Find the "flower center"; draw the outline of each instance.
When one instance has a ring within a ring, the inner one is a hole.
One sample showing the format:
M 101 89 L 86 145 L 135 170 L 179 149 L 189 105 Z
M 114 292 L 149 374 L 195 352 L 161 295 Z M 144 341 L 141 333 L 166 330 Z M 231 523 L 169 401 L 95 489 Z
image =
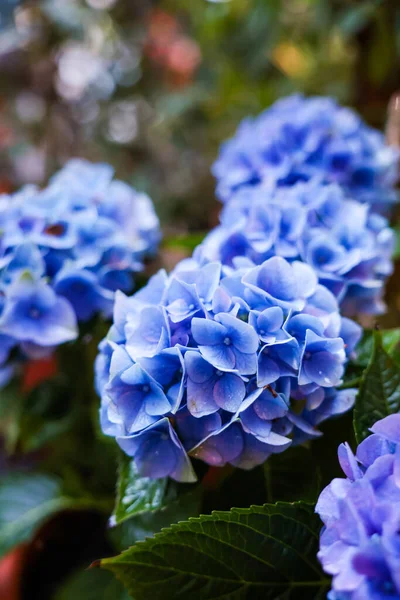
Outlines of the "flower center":
M 29 315 L 34 319 L 38 319 L 40 316 L 40 312 L 38 308 L 36 307 L 31 307 L 29 311 Z
M 230 343 L 232 343 L 230 338 L 229 337 L 225 337 L 224 341 L 223 342 L 224 344 L 228 346 L 232 344 Z
M 62 236 L 65 232 L 65 227 L 63 224 L 57 223 L 58 224 L 49 225 L 44 229 L 44 233 L 48 235 L 58 237 Z
M 148 393 L 150 390 L 150 386 L 146 384 L 147 385 L 143 385 L 142 390 L 144 393 Z

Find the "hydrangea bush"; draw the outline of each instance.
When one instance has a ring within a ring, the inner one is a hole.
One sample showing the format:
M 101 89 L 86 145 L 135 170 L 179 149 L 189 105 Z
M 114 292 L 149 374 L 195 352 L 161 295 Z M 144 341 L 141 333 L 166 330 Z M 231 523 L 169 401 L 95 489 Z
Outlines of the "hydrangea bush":
M 155 478 L 169 476 L 181 481 L 191 481 L 195 477 L 187 454 L 217 467 L 228 463 L 247 469 L 265 461 L 270 454 L 281 452 L 293 443 L 320 436 L 317 425 L 329 417 L 347 411 L 354 401 L 354 390 L 335 391 L 341 382 L 347 355 L 351 354 L 360 336 L 360 327 L 353 322 L 340 316 L 335 298 L 318 280 L 311 266 L 295 261 L 291 264 L 281 257 L 272 257 L 257 266 L 243 262 L 231 268 L 225 268 L 218 262 L 199 264 L 194 260 L 182 262 L 169 277 L 162 271 L 152 278 L 147 286 L 129 298 L 118 292 L 114 312 L 114 323 L 107 338 L 101 343 L 97 366 L 97 387 L 102 399 L 101 421 L 104 433 L 116 437 L 118 443 L 128 455 L 133 456 L 141 474 Z
M 384 135 L 366 125 L 355 112 L 339 105 L 330 97 L 305 98 L 301 95 L 293 95 L 278 101 L 256 118 L 247 118 L 240 125 L 234 137 L 223 144 L 219 157 L 212 168 L 217 181 L 217 194 L 223 202 L 230 201 L 233 193 L 242 186 L 262 184 L 267 187 L 290 186 L 300 181 L 308 181 L 314 178 L 326 182 L 339 184 L 350 196 L 372 204 L 382 205 L 396 201 L 394 186 L 397 179 L 398 152 L 385 144 Z
M 8 380 L 13 368 L 13 360 L 9 360 L 10 354 L 37 357 L 45 355 L 57 345 L 76 339 L 78 332 L 78 322 L 87 321 L 97 314 L 111 317 L 116 289 L 131 291 L 134 285 L 133 274 L 143 269 L 143 258 L 155 252 L 160 236 L 159 223 L 150 199 L 121 181 L 113 180 L 113 168 L 104 164 L 93 164 L 76 158 L 70 161 L 61 171 L 54 175 L 45 189 L 29 186 L 14 194 L 0 196 L 0 385 Z
M 400 462 L 400 330 L 365 332 L 350 316 L 382 312 L 385 281 L 392 271 L 393 233 L 386 218 L 371 205 L 392 201 L 396 153 L 352 113 L 327 99 L 306 100 L 297 96 L 278 103 L 258 119 L 242 125 L 237 136 L 225 146 L 215 168 L 225 203 L 219 227 L 169 274 L 162 269 L 132 295 L 135 274 L 143 267 L 143 259 L 154 251 L 161 233 L 150 199 L 113 178 L 112 168 L 75 159 L 53 177 L 45 190 L 29 187 L 12 196 L 0 196 L 0 384 L 5 384 L 21 357 L 45 357 L 59 344 L 76 339 L 80 322 L 82 337 L 54 359 L 28 362 L 21 386 L 17 378 L 0 393 L 0 463 L 8 450 L 29 455 L 16 479 L 0 480 L 0 555 L 22 543 L 61 507 L 71 526 L 78 512 L 79 541 L 68 528 L 71 547 L 88 548 L 88 563 L 104 551 L 124 554 L 94 563 L 114 572 L 136 600 L 184 598 L 323 598 L 328 592 L 330 600 L 400 599 Z M 76 598 L 111 590 L 115 597 L 126 597 L 119 584 L 92 570 L 67 583 L 60 596 Z M 331 450 L 353 433 L 360 443 L 354 456 L 347 444 L 339 445 L 339 459 L 347 479 L 334 479 L 336 462 Z M 52 520 L 35 537 L 35 552 L 46 546 Z M 113 317 L 105 339 L 104 328 L 94 317 Z M 94 514 L 100 525 L 85 518 L 85 509 Z M 99 343 L 94 373 L 97 396 L 93 397 L 93 364 Z M 90 530 L 91 544 L 83 544 L 86 528 Z M 44 473 L 29 472 L 36 463 Z M 331 482 L 321 495 L 321 481 Z
M 339 462 L 347 479 L 334 479 L 321 493 L 316 509 L 325 525 L 321 537 L 319 558 L 325 571 L 333 577 L 330 600 L 378 600 L 400 598 L 400 414 L 393 414 L 375 423 L 371 429 L 373 433 L 359 445 L 355 456 L 347 443 L 340 445 L 338 452 Z
M 289 188 L 282 187 L 268 189 L 260 185 L 244 186 L 234 193 L 222 211 L 221 224 L 208 235 L 196 252 L 208 260 L 219 260 L 225 265 L 231 266 L 236 256 L 245 257 L 257 264 L 272 256 L 281 256 L 290 261 L 301 260 L 312 267 L 320 282 L 332 291 L 340 303 L 342 313 L 351 316 L 361 313 L 378 314 L 384 312 L 383 293 L 386 279 L 393 269 L 391 258 L 394 247 L 394 233 L 385 217 L 372 212 L 369 205 L 347 197 L 343 189 L 336 185 L 312 181 L 305 183 L 297 183 Z

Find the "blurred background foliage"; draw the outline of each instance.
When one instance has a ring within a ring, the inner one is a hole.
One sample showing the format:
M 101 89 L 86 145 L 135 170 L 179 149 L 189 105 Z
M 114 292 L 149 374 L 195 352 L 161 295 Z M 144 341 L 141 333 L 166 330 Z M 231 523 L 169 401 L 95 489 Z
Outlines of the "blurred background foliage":
M 329 94 L 359 110 L 369 123 L 381 128 L 384 124 L 388 99 L 398 86 L 400 71 L 400 5 L 397 0 L 183 0 L 2 0 L 0 6 L 0 189 L 6 191 L 28 182 L 43 183 L 70 156 L 77 155 L 110 162 L 120 176 L 152 195 L 165 228 L 173 234 L 205 230 L 215 222 L 218 206 L 214 197 L 214 182 L 209 170 L 221 142 L 233 133 L 239 121 L 248 114 L 255 114 L 283 95 L 299 90 L 308 94 Z

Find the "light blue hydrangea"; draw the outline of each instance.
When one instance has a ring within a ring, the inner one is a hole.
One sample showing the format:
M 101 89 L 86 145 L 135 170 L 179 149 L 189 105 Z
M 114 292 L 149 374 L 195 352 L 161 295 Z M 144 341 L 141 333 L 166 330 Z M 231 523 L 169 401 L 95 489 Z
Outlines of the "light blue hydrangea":
M 0 385 L 4 384 L 12 373 L 12 363 L 19 354 L 35 357 L 44 355 L 60 344 L 75 339 L 78 334 L 78 322 L 88 320 L 98 314 L 111 317 L 115 292 L 118 288 L 128 292 L 134 288 L 133 274 L 143 269 L 143 257 L 155 252 L 160 236 L 159 223 L 150 199 L 121 181 L 113 180 L 113 169 L 104 163 L 96 165 L 80 159 L 68 161 L 64 168 L 53 177 L 45 189 L 28 186 L 15 194 L 0 196 L 0 337 L 2 344 L 0 355 Z
M 358 115 L 348 108 L 342 107 L 329 97 L 316 97 L 306 98 L 301 95 L 293 95 L 278 101 L 256 118 L 247 118 L 240 125 L 234 137 L 223 144 L 219 156 L 212 169 L 218 183 L 217 192 L 222 202 L 230 201 L 233 193 L 241 187 L 262 184 L 267 187 L 286 186 L 316 178 L 326 183 L 337 183 L 353 197 L 371 204 L 383 205 L 396 201 L 396 194 L 394 188 L 398 175 L 397 170 L 399 154 L 397 150 L 385 145 L 384 135 L 366 125 Z
M 374 433 L 359 444 L 355 456 L 347 443 L 339 446 L 338 457 L 347 479 L 334 479 L 321 493 L 316 509 L 325 525 L 321 535 L 319 558 L 325 571 L 333 576 L 332 589 L 328 597 L 332 600 L 389 600 L 400 598 L 400 414 L 394 414 L 377 422 L 370 430 Z
M 125 452 L 134 457 L 141 473 L 150 477 L 169 476 L 181 481 L 192 481 L 196 478 L 189 457 L 195 457 L 217 467 L 229 463 L 242 468 L 250 468 L 264 461 L 270 454 L 281 452 L 293 443 L 320 436 L 317 426 L 326 419 L 349 409 L 354 401 L 354 390 L 336 390 L 342 379 L 347 356 L 351 354 L 360 336 L 360 326 L 340 316 L 336 299 L 318 280 L 312 268 L 298 260 L 290 263 L 281 257 L 271 257 L 258 266 L 244 260 L 231 267 L 223 267 L 220 262 L 197 262 L 194 258 L 183 260 L 169 277 L 163 270 L 150 279 L 147 285 L 131 297 L 117 293 L 114 311 L 114 322 L 106 339 L 101 342 L 96 363 L 96 386 L 101 399 L 100 419 L 103 433 L 114 437 Z
M 384 311 L 383 294 L 385 281 L 394 268 L 391 259 L 394 247 L 394 233 L 385 217 L 371 212 L 370 206 L 348 198 L 340 187 L 334 184 L 325 185 L 315 181 L 298 183 L 291 187 L 268 190 L 262 186 L 244 187 L 234 194 L 222 211 L 221 224 L 212 231 L 196 251 L 196 255 L 207 260 L 218 260 L 230 267 L 237 257 L 245 257 L 258 265 L 271 256 L 281 256 L 290 261 L 301 261 L 311 266 L 320 283 L 332 291 L 340 303 L 342 313 L 352 316 L 361 313 L 379 314 Z

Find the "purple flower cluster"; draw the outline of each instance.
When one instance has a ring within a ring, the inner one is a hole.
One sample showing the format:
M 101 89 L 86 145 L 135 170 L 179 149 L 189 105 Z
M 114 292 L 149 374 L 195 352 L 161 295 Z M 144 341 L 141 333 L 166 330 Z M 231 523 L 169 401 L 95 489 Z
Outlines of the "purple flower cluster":
M 370 430 L 374 433 L 359 444 L 355 457 L 347 444 L 341 444 L 338 451 L 340 464 L 347 478 L 333 480 L 321 494 L 316 509 L 325 525 L 321 535 L 319 558 L 325 571 L 333 576 L 332 590 L 329 595 L 330 600 L 379 600 L 400 598 L 400 414 L 394 414 L 377 422 Z
M 332 98 L 324 97 L 305 98 L 300 95 L 294 95 L 278 101 L 256 118 L 247 118 L 240 125 L 234 137 L 223 145 L 218 160 L 214 163 L 213 172 L 218 181 L 217 192 L 222 201 L 229 201 L 234 191 L 243 186 L 262 184 L 267 187 L 290 186 L 300 181 L 308 181 L 314 178 L 327 183 L 337 183 L 351 196 L 363 202 L 380 205 L 396 201 L 394 187 L 397 177 L 398 152 L 386 145 L 382 134 L 366 125 L 356 113 L 337 104 Z
M 272 256 L 281 256 L 290 261 L 303 261 L 312 267 L 320 282 L 331 290 L 339 301 L 342 313 L 351 316 L 361 313 L 380 314 L 384 308 L 382 299 L 385 281 L 394 268 L 391 259 L 394 246 L 394 233 L 385 217 L 372 212 L 370 206 L 346 197 L 342 189 L 336 185 L 310 181 L 287 188 L 283 187 L 269 190 L 262 186 L 243 187 L 233 195 L 222 211 L 221 224 L 208 235 L 197 251 L 199 255 L 209 260 L 219 260 L 225 265 L 231 266 L 237 256 L 245 257 L 258 264 Z
M 36 357 L 47 353 L 57 345 L 75 339 L 78 333 L 77 322 L 87 320 L 99 313 L 111 316 L 116 288 L 131 291 L 133 287 L 132 273 L 141 270 L 143 257 L 155 250 L 159 239 L 159 224 L 150 200 L 146 195 L 137 193 L 125 183 L 113 179 L 113 169 L 104 163 L 96 165 L 77 159 L 71 161 L 51 179 L 50 184 L 43 190 L 29 185 L 16 194 L 0 196 L 0 386 L 7 381 L 13 369 L 10 353 Z
M 142 475 L 154 478 L 168 476 L 180 481 L 192 481 L 195 477 L 189 457 L 196 457 L 211 465 L 220 466 L 229 463 L 242 468 L 250 468 L 264 461 L 270 454 L 284 451 L 290 444 L 321 435 L 316 426 L 325 419 L 348 410 L 354 401 L 354 390 L 337 391 L 335 387 L 341 382 L 347 355 L 351 353 L 360 336 L 360 326 L 339 315 L 337 301 L 330 291 L 319 283 L 312 267 L 297 261 L 290 263 L 281 257 L 272 257 L 256 267 L 247 260 L 237 260 L 233 267 L 223 267 L 220 262 L 198 262 L 194 259 L 183 260 L 169 277 L 162 270 L 131 298 L 117 292 L 114 313 L 114 322 L 106 339 L 102 341 L 96 364 L 97 389 L 101 399 L 101 423 L 104 434 L 115 437 L 124 452 L 133 457 Z

